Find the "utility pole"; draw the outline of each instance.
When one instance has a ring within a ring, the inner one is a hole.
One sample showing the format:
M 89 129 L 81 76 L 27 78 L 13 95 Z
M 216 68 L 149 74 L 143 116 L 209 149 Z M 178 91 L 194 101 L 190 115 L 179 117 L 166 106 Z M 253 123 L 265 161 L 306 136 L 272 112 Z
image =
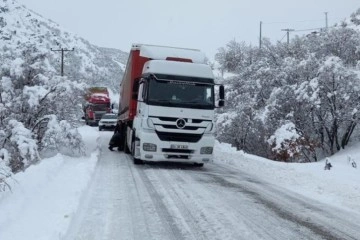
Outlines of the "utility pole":
M 51 47 L 51 51 L 56 51 L 54 52 L 61 51 L 61 76 L 64 76 L 64 52 L 67 51 L 74 51 L 74 48 L 70 49 L 71 50 L 63 48 L 59 49 L 52 49 Z
M 328 30 L 328 12 L 325 12 L 325 26 L 326 28 L 324 29 Z
M 296 31 L 293 29 L 288 29 L 290 28 L 286 29 L 282 29 L 281 31 L 286 31 L 287 33 L 287 43 L 289 46 L 289 42 L 290 40 L 289 35 L 291 31 Z
M 260 21 L 260 32 L 259 45 L 260 50 L 262 47 L 262 21 Z

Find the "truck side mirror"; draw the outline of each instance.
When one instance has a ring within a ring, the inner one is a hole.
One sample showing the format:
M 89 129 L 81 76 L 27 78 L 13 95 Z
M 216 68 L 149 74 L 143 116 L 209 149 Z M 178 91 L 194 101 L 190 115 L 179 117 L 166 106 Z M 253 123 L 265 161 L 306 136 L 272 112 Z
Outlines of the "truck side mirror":
M 224 100 L 219 100 L 218 103 L 218 107 L 223 107 L 224 105 Z
M 225 90 L 223 85 L 220 85 L 219 90 L 219 99 L 220 97 L 218 104 L 219 107 L 223 107 L 225 102 L 224 97 L 225 99 Z
M 222 100 L 224 100 L 225 96 L 225 90 L 223 85 L 220 85 L 219 90 L 219 98 Z

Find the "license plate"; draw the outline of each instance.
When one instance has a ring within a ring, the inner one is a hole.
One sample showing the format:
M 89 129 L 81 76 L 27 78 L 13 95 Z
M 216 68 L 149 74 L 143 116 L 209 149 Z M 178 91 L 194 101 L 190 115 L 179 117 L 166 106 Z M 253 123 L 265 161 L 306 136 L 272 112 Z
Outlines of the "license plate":
M 171 148 L 174 149 L 188 149 L 188 145 L 183 145 L 171 144 Z

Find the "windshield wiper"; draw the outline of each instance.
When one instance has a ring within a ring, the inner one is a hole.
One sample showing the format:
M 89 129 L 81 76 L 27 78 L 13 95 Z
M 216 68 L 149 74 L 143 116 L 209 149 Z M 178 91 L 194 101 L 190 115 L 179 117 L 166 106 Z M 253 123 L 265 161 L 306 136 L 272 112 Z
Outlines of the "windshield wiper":
M 171 101 L 163 99 L 158 99 L 160 100 L 150 100 L 149 103 L 155 104 L 159 104 L 167 106 L 171 106 L 173 103 Z
M 149 101 L 156 102 L 169 102 L 169 100 L 161 99 L 157 99 L 155 100 L 151 100 Z
M 180 102 L 186 104 L 190 104 L 205 105 L 212 105 L 212 103 L 208 102 L 199 101 L 193 100 L 195 101 Z

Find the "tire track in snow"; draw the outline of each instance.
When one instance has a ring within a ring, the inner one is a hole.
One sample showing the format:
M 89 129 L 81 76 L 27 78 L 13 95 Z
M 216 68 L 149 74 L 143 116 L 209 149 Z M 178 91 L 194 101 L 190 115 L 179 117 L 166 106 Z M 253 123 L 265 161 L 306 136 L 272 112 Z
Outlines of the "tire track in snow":
M 193 236 L 193 238 L 201 240 L 206 240 L 210 238 L 204 234 L 206 230 L 202 229 L 203 225 L 199 223 L 199 219 L 194 216 L 193 211 L 193 204 L 188 204 L 184 202 L 186 198 L 180 196 L 177 190 L 181 189 L 179 183 L 173 178 L 169 172 L 169 170 L 165 170 L 157 169 L 156 172 L 151 167 L 146 170 L 149 176 L 151 174 L 152 179 L 158 179 L 157 184 L 162 186 L 164 191 L 168 194 L 176 207 L 183 220 L 183 224 L 188 228 L 189 234 Z
M 162 223 L 162 225 L 166 228 L 167 232 L 170 235 L 165 239 L 171 239 L 175 240 L 186 239 L 182 232 L 178 227 L 167 207 L 164 203 L 162 199 L 162 197 L 156 190 L 156 189 L 147 176 L 145 171 L 144 170 L 143 166 L 135 166 L 130 170 L 135 171 L 136 171 L 138 175 L 141 179 L 143 184 L 144 184 L 147 191 L 154 204 L 156 211 L 161 219 Z M 132 161 L 131 157 L 127 154 L 128 161 L 131 162 Z
M 221 185 L 238 189 L 251 197 L 256 201 L 260 203 L 282 219 L 289 221 L 309 230 L 314 234 L 308 236 L 307 239 L 360 239 L 359 226 L 353 223 L 357 221 L 349 221 L 339 210 L 319 203 L 297 194 L 257 179 L 246 173 L 223 166 L 219 165 L 215 165 L 220 174 L 214 175 L 214 179 Z M 230 173 L 235 181 L 229 181 L 230 177 L 226 179 L 221 177 L 221 173 L 229 174 Z M 332 210 L 335 214 L 329 211 Z
M 172 214 L 176 215 L 181 214 L 183 218 L 191 222 L 185 226 L 191 225 L 190 233 L 197 239 L 219 239 L 223 240 L 228 239 L 278 239 L 266 226 L 256 223 L 246 225 L 241 223 L 249 223 L 248 216 L 240 215 L 232 207 L 241 203 L 233 196 L 229 199 L 237 203 L 231 204 L 226 201 L 230 198 L 224 198 L 221 193 L 216 193 L 217 189 L 207 187 L 208 182 L 204 181 L 199 181 L 195 176 L 205 174 L 211 174 L 206 168 L 200 169 L 192 167 L 192 168 L 179 169 L 177 164 L 171 165 L 153 164 L 145 171 L 151 173 L 146 175 L 153 181 L 156 186 L 163 186 L 161 189 L 158 187 L 158 191 L 162 191 L 170 200 L 174 202 L 178 210 Z M 225 195 L 233 195 L 231 189 L 225 189 Z M 254 230 L 249 232 L 249 228 Z
M 215 232 L 208 237 L 212 239 L 216 237 L 215 239 L 245 239 L 243 240 L 252 239 L 278 239 L 267 227 L 257 221 L 250 221 L 253 213 L 251 209 L 247 209 L 242 206 L 242 200 L 237 198 L 230 188 L 223 189 L 223 190 L 215 188 L 213 184 L 209 183 L 209 179 L 205 180 L 199 180 L 199 175 L 209 177 L 213 175 L 211 170 L 204 168 L 205 171 L 190 171 L 190 176 L 185 172 L 176 172 L 179 178 L 185 179 L 185 176 L 191 178 L 186 180 L 188 183 L 195 182 L 199 187 L 199 191 L 192 192 L 193 203 L 201 213 L 200 218 L 209 223 L 211 227 L 215 229 Z M 187 191 L 184 186 L 178 186 L 182 188 L 185 194 Z M 211 198 L 211 201 L 206 201 Z
M 236 190 L 228 186 L 224 186 L 220 189 L 214 185 L 211 181 L 213 175 L 212 170 L 199 171 L 194 171 L 193 169 L 181 170 L 172 167 L 173 170 L 163 170 L 160 166 L 159 170 L 152 168 L 155 176 L 159 176 L 168 175 L 168 179 L 165 178 L 159 182 L 171 182 L 172 189 L 181 195 L 180 199 L 184 200 L 189 198 L 187 207 L 190 211 L 194 212 L 193 216 L 196 216 L 198 225 L 207 227 L 216 231 L 212 233 L 206 232 L 208 239 L 295 239 L 299 239 L 302 235 L 311 236 L 311 232 L 306 229 L 297 230 L 295 224 L 290 222 L 294 229 L 289 232 L 286 221 L 275 216 L 271 215 L 265 218 L 266 221 L 259 216 L 255 217 L 251 215 L 267 216 L 262 210 L 266 208 L 259 203 L 253 203 L 252 199 Z M 227 178 L 230 177 L 229 173 L 224 174 L 214 173 L 214 175 L 223 175 Z M 272 229 L 272 226 L 277 226 L 280 222 L 280 226 L 276 231 Z M 205 176 L 207 179 L 199 179 L 199 176 Z M 320 239 L 313 236 L 306 239 Z M 242 206 L 245 200 L 248 203 Z M 160 174 L 161 170 L 164 174 Z M 261 209 L 257 209 L 260 205 Z M 171 169 L 171 167 L 164 168 Z

